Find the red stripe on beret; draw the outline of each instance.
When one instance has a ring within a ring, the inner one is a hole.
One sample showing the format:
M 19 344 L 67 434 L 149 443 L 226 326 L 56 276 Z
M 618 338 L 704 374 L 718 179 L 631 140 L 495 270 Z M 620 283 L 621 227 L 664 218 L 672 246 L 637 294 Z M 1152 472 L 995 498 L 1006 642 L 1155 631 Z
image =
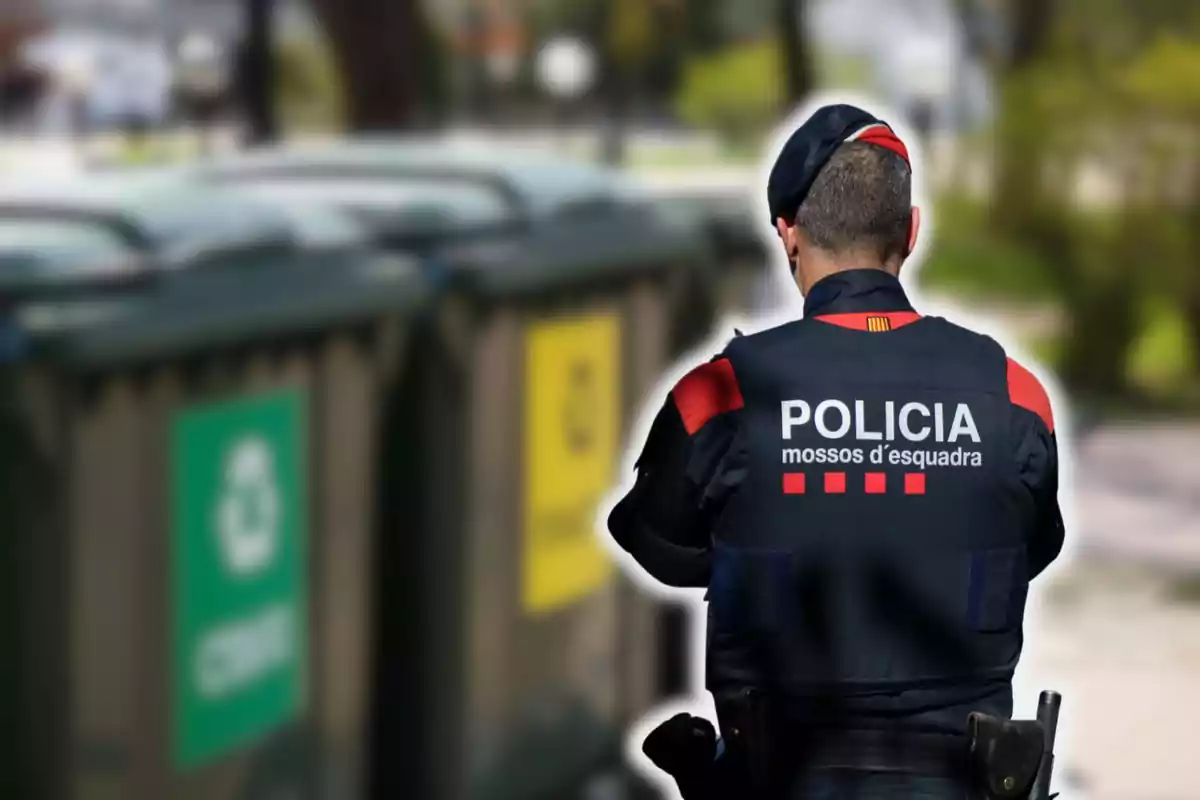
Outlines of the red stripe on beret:
M 896 153 L 912 166 L 908 150 L 904 144 L 889 127 L 883 124 L 876 124 L 866 128 L 849 137 L 846 141 L 861 141 L 883 147 Z

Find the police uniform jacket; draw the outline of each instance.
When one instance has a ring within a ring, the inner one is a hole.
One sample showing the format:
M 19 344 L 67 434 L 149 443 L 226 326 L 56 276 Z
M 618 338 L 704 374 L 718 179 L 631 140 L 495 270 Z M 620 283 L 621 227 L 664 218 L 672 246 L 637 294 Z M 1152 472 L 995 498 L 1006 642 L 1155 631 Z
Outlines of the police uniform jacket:
M 880 270 L 864 269 L 834 274 L 811 287 L 801 319 L 755 334 L 735 337 L 721 354 L 678 381 L 655 419 L 637 465 L 637 482 L 608 517 L 610 533 L 651 575 L 670 586 L 707 588 L 708 620 L 706 684 L 717 699 L 750 687 L 766 692 L 814 727 L 905 727 L 961 734 L 969 710 L 1012 716 L 1011 680 L 1022 649 L 1022 622 L 1028 584 L 1058 556 L 1065 536 L 1057 499 L 1058 468 L 1054 418 L 1044 387 L 993 339 L 913 309 L 898 279 Z

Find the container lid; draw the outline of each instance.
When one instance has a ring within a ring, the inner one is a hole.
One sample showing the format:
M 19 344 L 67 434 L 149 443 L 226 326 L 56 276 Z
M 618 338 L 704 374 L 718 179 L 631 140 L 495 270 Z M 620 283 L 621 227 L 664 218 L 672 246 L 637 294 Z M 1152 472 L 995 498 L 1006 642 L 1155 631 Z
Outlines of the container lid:
M 387 315 L 413 315 L 427 300 L 429 291 L 416 262 L 394 256 L 367 253 L 332 270 L 325 264 L 278 264 L 239 273 L 198 271 L 162 277 L 152 291 L 124 296 L 108 302 L 97 301 L 32 303 L 20 309 L 17 319 L 31 340 L 30 356 L 48 359 L 66 367 L 86 371 L 123 368 L 187 357 L 212 350 L 317 333 Z

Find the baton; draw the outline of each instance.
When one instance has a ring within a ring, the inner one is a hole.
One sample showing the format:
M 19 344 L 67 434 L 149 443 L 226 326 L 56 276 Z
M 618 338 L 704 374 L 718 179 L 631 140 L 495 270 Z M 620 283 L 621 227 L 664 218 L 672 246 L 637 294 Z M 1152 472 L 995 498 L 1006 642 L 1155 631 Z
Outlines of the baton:
M 1053 752 L 1061 700 L 1061 694 L 1050 690 L 1040 693 L 1037 718 L 1044 731 L 1044 743 L 1042 756 L 1033 788 L 1029 796 L 1030 800 L 1049 800 L 1053 797 L 1050 793 L 1054 756 Z

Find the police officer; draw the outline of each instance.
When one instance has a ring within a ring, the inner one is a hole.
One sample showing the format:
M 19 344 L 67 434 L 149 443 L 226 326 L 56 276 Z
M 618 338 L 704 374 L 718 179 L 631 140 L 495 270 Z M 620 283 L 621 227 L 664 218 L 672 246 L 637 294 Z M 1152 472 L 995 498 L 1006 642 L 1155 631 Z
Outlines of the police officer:
M 844 797 L 962 798 L 977 778 L 965 757 L 968 714 L 974 710 L 1004 719 L 1012 716 L 1012 676 L 1022 649 L 1022 616 L 1029 583 L 1058 556 L 1065 536 L 1057 499 L 1055 420 L 1044 388 L 994 340 L 913 308 L 897 276 L 916 241 L 920 218 L 911 198 L 911 167 L 906 147 L 888 125 L 858 108 L 840 105 L 820 108 L 788 139 L 768 179 L 769 210 L 804 301 L 803 318 L 751 335 L 734 337 L 724 351 L 677 382 L 654 421 L 637 465 L 637 482 L 608 517 L 609 532 L 652 576 L 673 587 L 706 587 L 708 610 L 706 684 L 716 703 L 719 725 L 681 715 L 652 734 L 643 749 L 676 778 L 686 797 Z

